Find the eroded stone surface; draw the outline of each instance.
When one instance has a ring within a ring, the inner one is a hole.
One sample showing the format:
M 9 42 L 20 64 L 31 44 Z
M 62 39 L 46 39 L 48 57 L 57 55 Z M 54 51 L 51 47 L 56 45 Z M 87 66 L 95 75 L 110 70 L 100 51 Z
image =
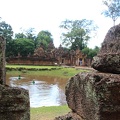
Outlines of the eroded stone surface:
M 120 74 L 120 54 L 105 54 L 103 55 L 98 55 L 94 57 L 92 65 L 93 68 L 99 71 L 107 73 L 107 72 L 116 74 Z
M 100 51 L 96 57 L 95 56 L 92 63 L 92 67 L 97 70 L 103 72 L 115 73 L 120 74 L 120 24 L 118 25 L 117 25 L 114 27 L 110 28 L 110 29 L 106 35 L 104 41 L 103 40 L 102 46 Z
M 5 68 L 5 48 L 6 44 L 4 43 L 6 43 L 3 37 L 1 35 L 0 38 L 0 120 L 30 120 L 30 108 L 29 95 L 28 91 L 22 88 L 10 87 L 5 84 L 6 79 L 5 77 L 6 73 Z
M 1 36 L 0 37 L 0 84 L 5 84 L 5 74 L 6 76 L 5 67 L 5 51 L 6 43 L 5 39 Z
M 120 75 L 112 74 L 101 73 L 93 72 L 95 73 L 90 72 L 92 73 L 80 73 L 73 77 L 69 80 L 67 85 L 66 86 L 66 98 L 68 105 L 71 110 L 77 114 L 84 120 L 119 120 L 120 116 Z M 65 120 L 67 120 L 66 118 Z
M 29 96 L 28 91 L 22 88 L 11 87 L 4 85 L 0 85 L 0 120 L 30 120 L 30 107 Z

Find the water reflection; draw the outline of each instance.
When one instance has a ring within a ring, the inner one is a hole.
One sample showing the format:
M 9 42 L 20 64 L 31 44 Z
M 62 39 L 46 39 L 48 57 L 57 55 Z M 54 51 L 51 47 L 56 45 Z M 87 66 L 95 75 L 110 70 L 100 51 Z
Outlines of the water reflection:
M 20 78 L 22 79 L 18 79 L 18 77 L 13 77 L 7 76 L 7 81 L 10 86 L 17 87 L 21 87 L 26 89 L 29 90 L 30 102 L 30 106 L 33 107 L 50 106 L 58 106 L 64 104 L 66 104 L 66 101 L 64 92 L 64 88 L 67 80 L 65 79 L 45 77 L 35 77 L 33 76 L 29 77 L 25 76 Z

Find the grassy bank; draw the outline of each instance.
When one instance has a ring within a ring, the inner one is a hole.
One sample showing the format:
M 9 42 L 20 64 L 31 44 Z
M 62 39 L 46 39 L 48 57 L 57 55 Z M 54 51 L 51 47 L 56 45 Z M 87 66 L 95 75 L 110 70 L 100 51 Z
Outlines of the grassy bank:
M 31 120 L 55 120 L 53 119 L 57 116 L 64 115 L 70 111 L 70 110 L 67 106 L 67 105 L 63 106 L 57 106 L 45 107 L 35 108 L 31 108 Z
M 7 64 L 6 69 L 9 68 L 17 68 L 19 69 L 7 70 L 7 74 L 10 74 L 15 76 L 22 75 L 23 77 L 23 74 L 32 75 L 50 76 L 53 77 L 51 76 L 56 77 L 69 78 L 80 72 L 88 71 L 89 70 L 79 69 L 78 69 L 70 67 L 70 68 L 68 67 L 64 68 L 66 67 L 52 66 L 26 66 L 22 65 L 24 66 L 18 65 L 8 65 Z M 35 68 L 35 70 L 31 70 L 30 71 L 30 67 L 31 68 Z M 22 70 L 18 68 L 25 68 L 25 70 Z M 60 68 L 58 69 L 52 69 L 54 68 Z M 47 69 L 43 70 L 45 69 L 43 68 L 49 68 Z M 29 69 L 26 69 L 28 68 L 29 68 Z M 36 69 L 37 67 L 37 71 Z
M 40 68 L 48 68 L 49 69 L 58 67 L 59 69 L 59 66 L 43 66 L 31 65 L 6 65 L 7 68 L 37 68 L 35 69 Z

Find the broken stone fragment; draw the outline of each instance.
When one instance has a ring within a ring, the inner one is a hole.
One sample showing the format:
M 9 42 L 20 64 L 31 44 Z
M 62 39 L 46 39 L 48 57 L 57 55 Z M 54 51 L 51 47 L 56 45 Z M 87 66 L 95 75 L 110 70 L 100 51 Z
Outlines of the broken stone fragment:
M 120 74 L 120 53 L 116 53 L 118 54 L 106 54 L 98 55 L 93 58 L 92 67 L 97 70 L 103 72 L 107 73 L 107 72 L 116 74 Z
M 103 41 L 101 49 L 97 56 L 95 56 L 92 62 L 92 65 L 91 66 L 95 69 L 101 72 L 106 72 L 120 74 L 120 24 L 117 25 L 111 28 L 110 29 L 106 35 L 104 41 Z

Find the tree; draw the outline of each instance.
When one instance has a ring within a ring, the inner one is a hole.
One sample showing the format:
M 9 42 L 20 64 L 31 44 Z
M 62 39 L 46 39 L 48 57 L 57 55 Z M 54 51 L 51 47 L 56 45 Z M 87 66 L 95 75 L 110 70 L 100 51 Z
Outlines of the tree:
M 34 32 L 35 32 L 34 28 L 30 28 L 25 31 L 26 38 L 30 39 L 35 40 L 36 37 L 35 36 Z
M 97 26 L 95 25 L 94 24 L 92 20 L 81 19 L 83 20 L 77 20 L 73 21 L 71 20 L 67 20 L 63 21 L 61 25 L 60 24 L 60 28 L 63 28 L 65 30 L 62 34 L 61 37 L 62 41 L 62 45 L 63 44 L 66 46 L 70 46 L 71 49 L 76 50 L 74 49 L 79 48 L 81 50 L 86 47 L 87 47 L 87 43 L 90 38 L 91 38 L 91 34 L 94 30 L 95 33 Z
M 6 43 L 7 43 L 11 40 L 12 40 L 13 33 L 11 25 L 7 24 L 5 21 L 1 21 L 0 24 L 0 35 L 4 37 L 6 39 Z
M 114 26 L 115 26 L 115 23 L 118 18 L 120 15 L 120 0 L 103 0 L 103 4 L 108 8 L 101 13 L 103 14 L 107 17 L 108 17 L 112 18 Z
M 11 44 L 13 33 L 13 31 L 11 25 L 8 24 L 4 21 L 0 21 L 0 35 L 4 37 L 6 41 L 6 56 L 13 53 L 8 53 L 10 52 L 9 49 L 9 48 Z M 1 20 L 1 19 L 0 18 L 0 20 Z
M 6 51 L 6 57 L 11 57 L 15 56 L 14 52 L 16 51 L 16 46 L 14 40 L 13 40 L 9 41 L 9 43 L 7 44 Z
M 43 30 L 39 32 L 37 36 L 36 41 L 35 40 L 36 47 L 39 47 L 41 45 L 45 48 L 43 49 L 47 49 L 48 44 L 51 42 L 53 42 L 52 34 L 48 31 L 45 31 Z
M 27 38 L 25 34 L 23 33 L 16 33 L 15 36 L 16 39 L 21 38 Z
M 100 48 L 97 46 L 96 45 L 94 49 L 92 49 L 87 47 L 82 50 L 83 53 L 87 55 L 87 59 L 88 58 L 92 59 L 95 55 L 96 56 L 99 51 Z
M 35 32 L 34 28 L 30 28 L 26 30 L 22 28 L 20 28 L 21 32 L 20 33 L 16 33 L 15 36 L 15 38 L 25 38 L 35 40 L 36 36 L 35 37 Z
M 24 38 L 20 38 L 13 40 L 14 46 L 14 50 L 12 52 L 14 56 L 17 56 L 19 52 L 21 56 L 25 57 L 29 55 L 30 53 L 32 55 L 34 52 L 35 46 L 34 45 L 34 41 L 30 39 Z

